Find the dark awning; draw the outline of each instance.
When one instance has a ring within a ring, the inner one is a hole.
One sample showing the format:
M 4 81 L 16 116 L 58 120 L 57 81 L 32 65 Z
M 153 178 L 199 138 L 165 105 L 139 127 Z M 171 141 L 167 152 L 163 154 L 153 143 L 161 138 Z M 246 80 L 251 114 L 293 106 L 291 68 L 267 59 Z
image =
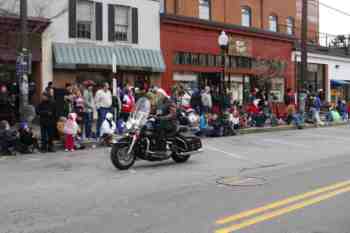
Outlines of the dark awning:
M 331 85 L 334 86 L 339 86 L 350 85 L 350 81 L 344 80 L 331 80 Z

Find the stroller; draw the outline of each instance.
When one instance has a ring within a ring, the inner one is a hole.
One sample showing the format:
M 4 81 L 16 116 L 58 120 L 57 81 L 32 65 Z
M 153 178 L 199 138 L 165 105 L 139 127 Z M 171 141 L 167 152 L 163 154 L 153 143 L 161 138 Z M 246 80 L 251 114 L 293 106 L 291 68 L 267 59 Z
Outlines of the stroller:
M 33 133 L 31 128 L 29 128 L 27 123 L 24 122 L 20 124 L 19 133 L 18 149 L 20 153 L 26 154 L 35 152 L 35 149 L 39 149 L 38 139 L 35 137 Z

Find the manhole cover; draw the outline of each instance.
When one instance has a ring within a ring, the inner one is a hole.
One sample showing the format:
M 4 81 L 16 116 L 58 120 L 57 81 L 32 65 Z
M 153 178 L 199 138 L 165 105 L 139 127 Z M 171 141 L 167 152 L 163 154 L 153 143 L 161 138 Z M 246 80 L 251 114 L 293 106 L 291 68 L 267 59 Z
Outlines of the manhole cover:
M 262 185 L 266 183 L 266 179 L 257 177 L 223 177 L 217 180 L 217 182 L 218 184 L 230 186 L 241 186 L 245 187 L 254 186 L 258 186 Z

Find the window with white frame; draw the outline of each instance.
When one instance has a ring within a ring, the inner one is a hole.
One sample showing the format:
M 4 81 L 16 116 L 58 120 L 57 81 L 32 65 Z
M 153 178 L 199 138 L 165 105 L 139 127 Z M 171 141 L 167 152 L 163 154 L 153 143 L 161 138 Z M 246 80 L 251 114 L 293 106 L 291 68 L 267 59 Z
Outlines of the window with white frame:
M 209 0 L 199 0 L 199 18 L 202 19 L 209 20 L 210 18 L 210 7 Z
M 275 32 L 279 31 L 278 30 L 278 17 L 275 15 L 270 15 L 269 18 L 269 30 Z
M 292 17 L 288 17 L 286 21 L 287 27 L 287 34 L 292 35 L 294 34 L 294 18 Z
M 127 6 L 115 6 L 115 22 L 114 39 L 117 41 L 121 41 L 130 42 L 131 40 L 131 8 Z
M 94 39 L 95 11 L 95 5 L 93 1 L 84 0 L 80 0 L 78 1 L 77 2 L 77 38 L 88 39 Z
M 251 27 L 252 16 L 251 13 L 251 8 L 250 8 L 246 6 L 244 6 L 243 8 L 242 6 L 241 13 L 241 25 L 247 27 Z

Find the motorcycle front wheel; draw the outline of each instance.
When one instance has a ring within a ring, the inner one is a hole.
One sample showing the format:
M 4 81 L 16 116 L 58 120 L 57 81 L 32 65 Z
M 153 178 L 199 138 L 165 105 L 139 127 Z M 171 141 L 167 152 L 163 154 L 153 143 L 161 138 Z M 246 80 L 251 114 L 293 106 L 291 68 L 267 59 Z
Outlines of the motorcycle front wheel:
M 122 170 L 126 170 L 133 166 L 133 165 L 135 162 L 136 157 L 134 153 L 132 152 L 129 154 L 128 155 L 129 145 L 125 144 L 126 145 L 114 145 L 112 146 L 111 155 L 111 160 L 113 164 L 117 169 Z

